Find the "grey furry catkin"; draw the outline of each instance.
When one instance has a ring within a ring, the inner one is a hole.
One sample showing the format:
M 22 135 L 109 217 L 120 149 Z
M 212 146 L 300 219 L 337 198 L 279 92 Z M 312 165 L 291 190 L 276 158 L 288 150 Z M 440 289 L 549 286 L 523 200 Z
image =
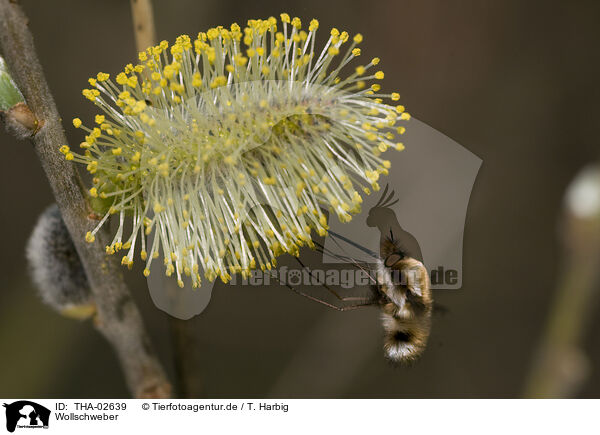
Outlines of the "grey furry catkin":
M 95 306 L 88 281 L 81 262 L 69 233 L 63 221 L 57 205 L 53 204 L 42 213 L 27 244 L 26 253 L 34 283 L 37 287 L 40 296 L 45 303 L 64 316 L 80 319 L 85 319 L 93 315 L 95 311 Z

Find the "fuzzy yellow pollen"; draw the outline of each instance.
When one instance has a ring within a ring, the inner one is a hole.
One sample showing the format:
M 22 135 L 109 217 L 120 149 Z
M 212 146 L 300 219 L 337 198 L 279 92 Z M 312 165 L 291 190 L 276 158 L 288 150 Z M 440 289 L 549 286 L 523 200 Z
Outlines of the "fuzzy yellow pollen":
M 123 85 L 127 84 L 127 75 L 124 73 L 122 72 L 117 75 L 116 80 L 118 84 Z
M 375 65 L 379 64 L 380 60 L 380 58 L 376 57 L 372 59 L 371 63 L 374 65 Z
M 215 88 L 219 87 L 224 86 L 227 84 L 227 80 L 225 76 L 218 76 L 211 82 L 210 87 L 214 89 Z
M 398 101 L 400 98 L 400 94 L 398 93 L 392 93 L 391 95 L 391 99 L 394 101 Z
M 364 66 L 357 66 L 355 70 L 357 75 L 359 75 L 359 76 L 364 74 L 366 70 Z
M 365 174 L 368 179 L 372 182 L 376 182 L 379 178 L 379 173 L 376 171 L 366 171 Z
M 319 26 L 319 21 L 315 19 L 312 19 L 309 25 L 309 31 L 313 32 L 317 30 Z
M 94 89 L 84 89 L 82 92 L 82 93 L 87 99 L 91 101 L 95 101 L 97 96 L 100 94 L 98 90 Z
M 91 243 L 95 241 L 95 237 L 92 233 L 88 231 L 86 234 L 85 238 L 86 242 Z
M 363 37 L 362 34 L 359 33 L 354 36 L 353 41 L 357 44 L 361 43 L 363 41 Z
M 384 73 L 383 71 L 380 71 L 376 72 L 374 76 L 375 78 L 380 80 L 384 78 Z
M 281 20 L 283 23 L 287 23 L 289 24 L 291 22 L 290 17 L 287 13 L 283 13 L 281 14 L 280 15 Z
M 155 203 L 153 208 L 154 212 L 158 214 L 159 213 L 163 212 L 165 209 L 159 202 Z
M 197 72 L 193 74 L 192 79 L 192 86 L 195 87 L 201 87 L 202 85 L 202 81 L 200 73 Z

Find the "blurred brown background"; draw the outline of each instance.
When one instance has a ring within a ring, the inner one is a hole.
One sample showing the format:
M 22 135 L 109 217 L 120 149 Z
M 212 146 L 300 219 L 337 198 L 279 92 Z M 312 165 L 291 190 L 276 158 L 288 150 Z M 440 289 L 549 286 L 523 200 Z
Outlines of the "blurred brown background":
M 364 55 L 382 57 L 386 88 L 400 90 L 405 105 L 413 115 L 457 141 L 483 159 L 467 216 L 464 245 L 464 287 L 458 291 L 438 291 L 434 297 L 450 310 L 434 322 L 430 345 L 421 361 L 412 368 L 392 368 L 383 360 L 377 310 L 337 313 L 282 289 L 245 288 L 238 291 L 217 284 L 210 307 L 195 322 L 200 331 L 205 397 L 516 397 L 521 394 L 552 298 L 561 257 L 556 228 L 564 189 L 581 166 L 598 158 L 598 96 L 600 21 L 599 1 L 446 0 L 369 2 L 328 0 L 245 2 L 226 1 L 155 0 L 158 39 L 172 40 L 181 33 L 194 34 L 209 27 L 287 12 L 303 19 L 318 18 L 323 28 L 335 27 L 365 34 Z M 40 303 L 28 278 L 23 248 L 38 215 L 53 199 L 30 143 L 16 141 L 2 131 L 0 135 L 3 156 L 0 162 L 0 241 L 0 397 L 107 397 L 128 396 L 113 352 L 89 324 L 62 319 Z M 71 142 L 82 140 L 69 121 L 76 115 L 89 120 L 95 107 L 80 96 L 88 78 L 100 71 L 114 73 L 135 58 L 129 1 L 22 0 L 41 59 Z M 152 306 L 139 269 L 126 273 L 165 365 L 173 371 L 166 315 Z M 600 397 L 600 323 L 596 314 L 586 333 L 585 347 L 593 369 L 579 397 Z

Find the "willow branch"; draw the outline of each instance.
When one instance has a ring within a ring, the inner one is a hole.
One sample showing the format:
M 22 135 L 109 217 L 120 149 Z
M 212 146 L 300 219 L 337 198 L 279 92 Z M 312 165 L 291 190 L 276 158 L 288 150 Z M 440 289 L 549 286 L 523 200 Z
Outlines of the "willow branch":
M 29 107 L 39 122 L 40 127 L 31 138 L 65 223 L 72 237 L 88 278 L 97 307 L 96 327 L 114 348 L 118 356 L 129 388 L 136 397 L 169 397 L 170 385 L 156 356 L 144 327 L 141 316 L 123 280 L 121 269 L 115 258 L 106 255 L 103 248 L 110 243 L 107 234 L 99 232 L 95 243 L 89 244 L 85 242 L 84 235 L 95 227 L 96 222 L 89 217 L 90 212 L 80 177 L 72 164 L 66 161 L 59 151 L 59 147 L 67 143 L 54 100 L 50 92 L 35 50 L 32 36 L 28 29 L 28 20 L 18 4 L 9 0 L 0 0 L 0 43 L 8 68 L 22 93 Z
M 153 11 L 151 0 L 131 0 L 131 4 L 132 14 L 137 51 L 143 51 L 147 48 L 156 44 L 156 33 L 154 24 Z
M 184 320 L 170 316 L 169 319 L 170 332 L 179 391 L 182 398 L 197 398 L 202 394 L 203 380 L 200 371 L 202 355 L 200 351 L 200 341 L 198 337 L 198 325 L 195 325 L 195 318 Z
M 530 398 L 562 398 L 574 396 L 589 375 L 590 367 L 589 360 L 583 351 L 582 344 L 585 332 L 590 323 L 597 300 L 600 280 L 600 209 L 593 199 L 593 194 L 600 198 L 600 166 L 583 170 L 571 185 L 567 193 L 563 232 L 564 261 L 562 271 L 559 276 L 556 296 L 526 387 L 524 396 Z

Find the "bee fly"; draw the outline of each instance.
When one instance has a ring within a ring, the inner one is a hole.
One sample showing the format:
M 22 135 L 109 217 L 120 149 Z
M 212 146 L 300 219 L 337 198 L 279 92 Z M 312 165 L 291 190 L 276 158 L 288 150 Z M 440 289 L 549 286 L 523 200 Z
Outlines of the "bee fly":
M 400 245 L 399 241 L 395 239 L 392 233 L 381 242 L 379 255 L 330 230 L 329 234 L 340 247 L 338 240 L 344 241 L 374 258 L 375 267 L 359 263 L 355 259 L 334 253 L 319 243 L 315 242 L 318 251 L 353 265 L 367 272 L 372 283 L 370 287 L 371 293 L 370 297 L 344 297 L 323 282 L 318 283 L 341 302 L 355 302 L 352 304 L 339 306 L 313 296 L 300 289 L 284 283 L 291 290 L 309 299 L 340 311 L 346 311 L 368 306 L 378 306 L 381 311 L 381 319 L 384 331 L 384 342 L 383 347 L 386 358 L 395 363 L 409 363 L 415 361 L 425 350 L 430 331 L 433 303 L 428 272 L 421 262 L 405 254 Z M 308 269 L 299 258 L 295 258 L 303 268 Z M 314 279 L 312 272 L 308 271 Z
M 419 357 L 425 349 L 430 332 L 433 305 L 428 272 L 421 262 L 405 255 L 391 234 L 381 245 L 381 257 L 377 262 L 377 289 L 380 295 L 379 304 L 381 308 L 381 317 L 384 330 L 384 352 L 390 360 L 400 362 L 412 361 Z

